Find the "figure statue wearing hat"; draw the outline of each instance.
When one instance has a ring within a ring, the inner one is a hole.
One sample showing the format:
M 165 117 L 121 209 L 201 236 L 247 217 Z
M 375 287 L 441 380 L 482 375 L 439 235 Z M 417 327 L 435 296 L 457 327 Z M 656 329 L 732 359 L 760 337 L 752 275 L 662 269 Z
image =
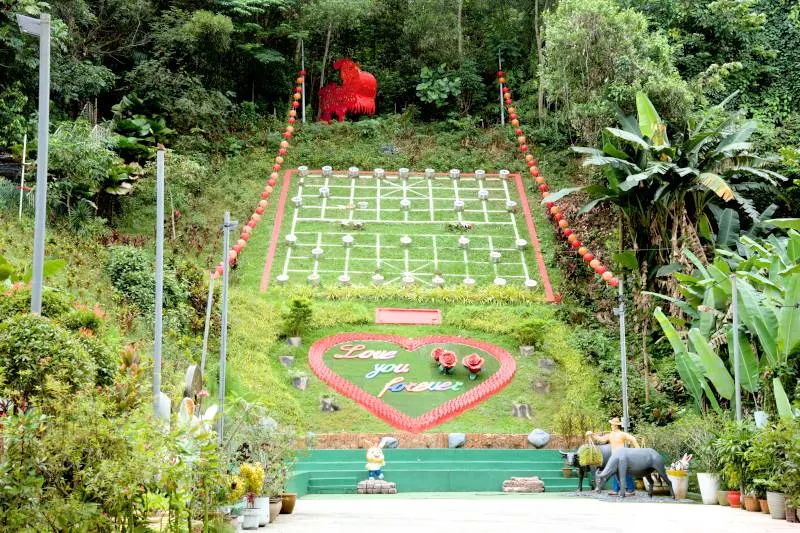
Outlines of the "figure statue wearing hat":
M 606 434 L 595 435 L 591 430 L 586 433 L 587 438 L 592 440 L 596 443 L 601 444 L 609 443 L 611 447 L 612 455 L 619 449 L 626 447 L 629 443 L 633 447 L 638 448 L 640 447 L 634 436 L 622 431 L 622 423 L 619 417 L 615 417 L 608 421 L 612 428 L 610 432 Z M 626 485 L 626 490 L 629 495 L 634 493 L 634 483 L 632 478 L 629 474 L 625 479 Z M 613 479 L 613 491 L 609 494 L 617 495 L 620 489 L 620 480 L 615 476 Z

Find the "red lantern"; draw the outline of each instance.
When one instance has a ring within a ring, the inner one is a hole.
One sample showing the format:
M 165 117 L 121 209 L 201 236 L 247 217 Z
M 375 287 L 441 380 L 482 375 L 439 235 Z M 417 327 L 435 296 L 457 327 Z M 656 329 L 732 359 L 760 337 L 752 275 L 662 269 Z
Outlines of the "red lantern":
M 285 132 L 284 131 L 283 136 L 286 139 L 290 139 L 292 136 L 293 135 L 289 132 Z
M 252 229 L 253 228 L 248 225 L 247 225 L 242 228 L 243 233 L 251 233 Z
M 502 70 L 500 70 L 497 72 L 497 76 L 500 77 L 504 76 L 504 74 Z
M 520 135 L 517 139 L 519 143 L 519 144 L 524 145 L 526 141 L 526 140 L 525 136 Z
M 265 198 L 264 200 L 259 201 L 259 207 L 266 209 L 268 203 Z
M 250 234 L 246 232 L 243 231 L 241 235 L 240 236 L 241 240 L 243 240 L 246 242 L 249 240 L 250 236 Z
M 554 217 L 557 220 L 559 227 L 563 228 L 567 228 L 568 226 L 568 221 L 564 218 L 562 214 L 559 213 L 559 214 Z
M 501 85 L 505 83 L 505 81 L 506 81 L 504 77 L 500 77 L 499 80 L 498 80 Z
M 224 271 L 224 267 L 222 265 L 218 265 L 215 269 L 215 274 L 217 274 L 217 276 L 222 275 Z
M 531 168 L 535 165 L 535 162 L 531 161 L 527 161 L 527 165 L 530 169 Z
M 296 79 L 296 83 L 299 85 L 301 85 L 304 81 L 304 77 L 301 76 Z
M 259 215 L 263 215 L 264 213 L 264 209 L 262 207 L 258 207 L 257 209 L 256 207 L 255 213 Z
M 288 141 L 284 141 L 286 140 L 282 141 L 281 141 L 279 146 L 282 148 L 288 148 L 289 144 Z
M 258 222 L 261 220 L 261 215 L 257 213 L 255 213 L 251 216 L 250 220 L 252 220 Z
M 550 213 L 553 215 L 560 213 L 560 208 L 557 207 L 548 202 L 548 204 L 550 208 Z
M 619 284 L 619 280 L 618 279 L 614 277 L 609 282 L 609 284 L 613 287 L 617 288 Z
M 524 132 L 523 131 L 521 128 L 517 128 L 516 130 L 515 128 L 515 135 L 519 136 L 523 135 Z
M 544 178 L 540 176 L 539 176 L 535 178 L 536 183 L 541 185 L 542 184 L 546 183 L 545 182 Z
M 514 107 L 508 107 L 508 112 L 511 113 L 515 113 L 516 111 Z
M 606 267 L 601 265 L 594 271 L 598 274 L 601 275 L 607 271 Z
M 288 123 L 290 124 L 294 124 L 296 121 L 297 120 L 293 117 L 291 117 L 288 119 Z
M 504 87 L 503 90 L 504 93 L 509 93 L 510 91 L 511 90 L 507 87 Z
M 545 204 L 548 209 L 552 209 L 553 206 L 554 208 L 554 203 L 552 202 L 546 202 L 546 204 Z
M 257 223 L 255 220 L 250 220 L 247 225 L 249 227 L 252 229 L 253 229 L 256 227 Z
M 519 121 L 516 119 L 512 119 L 511 124 L 516 127 L 517 126 L 519 126 Z
M 563 233 L 566 238 L 567 237 L 571 236 L 573 233 L 573 231 L 569 228 L 567 228 L 563 230 Z
M 293 101 L 292 103 L 292 107 L 295 108 L 295 109 L 300 107 L 300 103 L 297 101 Z
M 526 161 L 530 162 L 534 161 L 534 159 L 533 155 L 529 154 L 528 153 L 525 157 Z
M 301 69 L 300 71 L 300 75 L 303 76 L 307 75 L 306 74 L 306 70 L 305 69 Z
M 296 101 L 301 99 L 301 95 L 300 93 L 296 93 L 293 95 L 293 99 Z
M 268 186 L 273 187 L 277 184 L 277 180 L 270 178 L 267 183 Z
M 276 163 L 276 164 L 273 165 L 273 171 L 278 172 L 276 171 L 280 171 L 281 167 L 281 165 Z
M 302 81 L 298 81 L 298 85 L 296 86 L 295 91 L 297 93 L 301 93 L 302 91 Z
M 582 241 L 576 240 L 572 242 L 571 243 L 572 247 L 576 249 L 579 249 L 582 245 L 584 243 L 580 242 Z
M 237 254 L 241 252 L 243 248 L 243 246 L 242 245 L 237 243 L 237 244 L 233 246 L 233 249 Z
M 602 279 L 607 282 L 611 282 L 609 281 L 614 277 L 612 272 L 610 271 L 604 271 L 606 272 L 602 273 Z
M 265 192 L 262 192 L 261 194 L 261 198 L 263 199 L 267 199 L 269 197 L 269 193 Z
M 568 242 L 572 243 L 576 241 L 577 239 L 577 237 L 574 233 L 572 234 L 567 237 Z
M 520 151 L 524 152 L 528 151 L 528 146 L 526 144 L 522 144 L 520 147 Z
M 543 198 L 547 198 L 550 194 L 550 192 L 546 191 L 544 192 L 542 192 L 541 195 Z
M 284 161 L 283 157 L 279 156 L 276 156 L 275 161 L 276 164 L 280 165 L 284 163 Z
M 588 251 L 585 247 L 581 247 L 578 249 L 578 253 L 582 256 L 586 256 L 584 255 L 588 253 Z
M 543 192 L 547 191 L 548 189 L 547 185 L 546 184 L 542 184 L 539 186 L 539 190 Z
M 233 261 L 237 258 L 238 254 L 238 252 L 234 250 L 230 250 L 228 254 L 228 257 L 229 261 Z
M 511 120 L 518 119 L 518 115 L 515 113 L 511 112 L 510 115 Z
M 601 263 L 596 259 L 592 258 L 589 262 L 589 266 L 593 269 L 595 270 L 601 266 Z
M 292 117 L 296 117 L 297 113 L 297 111 L 293 109 L 289 111 L 289 116 Z
M 287 126 L 286 129 L 287 132 L 293 133 L 294 131 L 294 127 L 292 126 Z
M 282 156 L 287 154 L 287 149 L 285 148 L 280 148 L 278 152 Z

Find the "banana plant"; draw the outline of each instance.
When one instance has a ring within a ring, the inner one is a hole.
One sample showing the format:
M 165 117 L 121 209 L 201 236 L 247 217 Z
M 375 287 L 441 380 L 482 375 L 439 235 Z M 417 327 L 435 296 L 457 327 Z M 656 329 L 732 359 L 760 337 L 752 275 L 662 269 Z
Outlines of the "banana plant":
M 29 283 L 32 278 L 32 267 L 22 268 L 18 267 L 9 262 L 6 258 L 0 255 L 0 283 L 8 287 L 16 283 Z M 43 277 L 46 278 L 55 274 L 66 266 L 66 260 L 58 259 L 44 261 L 43 273 Z
M 618 112 L 619 128 L 606 128 L 602 135 L 601 148 L 573 147 L 573 151 L 587 156 L 582 164 L 603 170 L 603 182 L 589 186 L 567 188 L 550 194 L 545 201 L 552 202 L 579 191 L 586 193 L 590 199 L 579 212 L 584 213 L 603 203 L 615 206 L 620 218 L 619 239 L 622 246 L 636 251 L 635 262 L 628 256 L 619 256 L 622 266 L 648 264 L 667 264 L 680 253 L 678 249 L 664 250 L 663 243 L 690 242 L 696 255 L 703 255 L 698 234 L 713 242 L 711 207 L 735 202 L 755 223 L 764 214 L 757 212 L 746 195 L 747 191 L 766 188 L 777 191 L 777 186 L 785 177 L 766 168 L 771 160 L 753 155 L 750 139 L 758 127 L 754 121 L 741 121 L 739 113 L 730 113 L 720 118 L 722 107 L 698 122 L 690 122 L 670 140 L 666 126 L 645 93 L 639 92 L 636 99 L 637 117 L 629 117 Z M 739 238 L 731 233 L 735 226 L 731 223 L 722 230 L 723 238 L 729 240 Z
M 744 390 L 756 394 L 766 383 L 761 382 L 762 376 L 781 375 L 792 357 L 800 351 L 800 231 L 789 229 L 784 237 L 773 235 L 759 241 L 743 235 L 739 242 L 742 255 L 719 248 L 713 264 L 703 265 L 687 250 L 687 256 L 696 268 L 692 275 L 675 273 L 682 300 L 654 293 L 647 294 L 678 304 L 692 324 L 686 336 L 689 345 L 660 308 L 656 310 L 655 316 L 675 353 L 679 374 L 699 408 L 705 397 L 715 410 L 718 406 L 717 398 L 730 399 L 732 390 L 733 349 L 734 335 L 738 335 L 741 383 Z M 779 377 L 775 377 L 771 384 L 779 413 L 782 417 L 795 416 Z M 732 296 L 735 288 L 738 298 L 737 310 L 741 319 L 740 329 L 736 333 L 732 326 Z M 797 223 L 792 219 L 766 222 L 792 229 Z M 731 279 L 732 273 L 736 274 L 735 287 Z

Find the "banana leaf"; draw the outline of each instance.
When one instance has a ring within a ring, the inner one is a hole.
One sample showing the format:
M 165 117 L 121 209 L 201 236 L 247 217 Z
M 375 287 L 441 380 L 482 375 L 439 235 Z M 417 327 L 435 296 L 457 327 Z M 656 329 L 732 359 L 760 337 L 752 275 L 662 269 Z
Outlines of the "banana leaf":
M 796 307 L 800 304 L 800 275 L 793 275 L 786 281 L 783 305 L 778 314 L 778 320 L 777 351 L 781 360 L 788 360 L 788 356 L 800 348 L 800 308 Z
M 776 404 L 779 416 L 783 419 L 791 419 L 795 418 L 795 414 L 787 395 L 779 378 L 773 378 L 773 387 Z
M 733 397 L 734 391 L 734 381 L 729 372 L 725 364 L 718 354 L 712 349 L 707 340 L 698 329 L 692 328 L 689 332 L 689 338 L 699 359 L 705 374 L 720 396 L 729 400 Z
M 739 335 L 740 371 L 740 381 L 742 388 L 749 392 L 753 393 L 759 390 L 760 386 L 760 381 L 759 362 L 746 335 L 740 329 Z M 728 350 L 730 367 L 735 375 L 735 368 L 733 344 L 733 328 L 730 328 L 727 333 L 728 343 Z
M 774 307 L 771 303 L 760 297 L 758 293 L 747 281 L 737 278 L 736 289 L 738 293 L 739 306 L 738 310 L 743 322 L 753 335 L 757 337 L 762 350 L 770 367 L 779 368 L 785 361 L 778 357 L 776 332 L 778 328 L 778 321 Z

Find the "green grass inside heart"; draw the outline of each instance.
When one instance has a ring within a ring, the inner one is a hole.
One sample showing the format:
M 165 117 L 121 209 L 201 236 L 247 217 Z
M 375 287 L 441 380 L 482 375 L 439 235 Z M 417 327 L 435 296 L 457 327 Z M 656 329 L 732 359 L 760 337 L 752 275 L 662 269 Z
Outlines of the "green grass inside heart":
M 372 396 L 377 397 L 391 380 L 402 377 L 404 384 L 428 382 L 439 382 L 462 383 L 456 390 L 409 392 L 405 389 L 399 392 L 385 391 L 380 400 L 411 417 L 417 417 L 446 402 L 453 399 L 478 386 L 500 369 L 500 363 L 488 353 L 475 347 L 457 343 L 434 343 L 424 345 L 413 351 L 408 351 L 393 342 L 376 340 L 364 341 L 353 340 L 337 344 L 324 353 L 323 358 L 325 364 L 342 378 L 351 382 Z M 439 371 L 438 366 L 431 356 L 432 350 L 438 347 L 454 352 L 458 358 L 452 374 L 447 375 Z M 483 368 L 475 380 L 470 380 L 470 372 L 463 366 L 462 361 L 465 357 L 475 352 L 485 360 Z M 349 351 L 358 354 L 367 350 L 377 352 L 397 352 L 394 357 L 384 359 L 380 358 L 335 358 L 336 354 L 341 355 Z M 378 374 L 371 379 L 366 377 L 377 365 L 408 365 L 408 371 L 399 373 L 391 372 Z M 353 351 L 346 348 L 348 346 L 364 346 L 363 349 Z

